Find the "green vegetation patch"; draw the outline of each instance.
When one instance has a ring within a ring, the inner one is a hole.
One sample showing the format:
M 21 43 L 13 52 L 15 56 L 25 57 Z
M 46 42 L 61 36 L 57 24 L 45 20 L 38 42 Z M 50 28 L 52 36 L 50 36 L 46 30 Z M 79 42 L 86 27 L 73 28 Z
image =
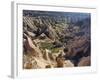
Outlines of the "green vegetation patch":
M 52 50 L 50 51 L 53 53 L 58 53 L 60 49 L 61 51 L 61 48 L 54 48 L 54 45 L 51 43 L 45 42 L 41 42 L 43 43 L 39 43 L 41 44 L 40 47 L 41 48 L 45 50 L 46 49 Z
M 54 48 L 50 50 L 52 51 L 50 52 L 54 53 L 58 53 L 60 49 L 61 51 L 61 48 Z
M 53 45 L 52 43 L 45 42 L 40 43 L 40 46 L 41 44 L 40 48 L 45 49 L 50 49 L 54 46 Z

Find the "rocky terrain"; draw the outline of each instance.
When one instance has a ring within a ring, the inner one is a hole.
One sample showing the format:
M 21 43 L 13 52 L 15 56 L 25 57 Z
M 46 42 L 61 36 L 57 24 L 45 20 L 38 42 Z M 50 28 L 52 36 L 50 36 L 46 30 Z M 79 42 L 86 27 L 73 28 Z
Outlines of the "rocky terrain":
M 90 14 L 88 13 L 80 13 L 62 12 L 55 12 L 39 11 L 23 10 L 23 69 L 31 69 L 50 68 L 54 68 L 71 67 L 90 66 L 91 64 L 91 42 L 90 29 L 91 23 Z

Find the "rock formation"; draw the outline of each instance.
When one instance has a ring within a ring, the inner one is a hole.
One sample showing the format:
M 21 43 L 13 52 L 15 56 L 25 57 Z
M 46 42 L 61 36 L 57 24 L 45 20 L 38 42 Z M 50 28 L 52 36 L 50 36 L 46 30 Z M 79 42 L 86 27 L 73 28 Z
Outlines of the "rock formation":
M 37 11 L 23 10 L 23 68 L 26 69 L 31 69 L 50 68 L 56 68 L 61 67 L 59 68 L 65 67 L 84 66 L 90 66 L 91 64 L 91 47 L 90 28 L 90 14 L 88 13 L 80 13 L 54 12 Z
M 86 57 L 82 57 L 79 62 L 78 65 L 79 66 L 90 66 L 91 65 L 91 61 L 90 56 Z

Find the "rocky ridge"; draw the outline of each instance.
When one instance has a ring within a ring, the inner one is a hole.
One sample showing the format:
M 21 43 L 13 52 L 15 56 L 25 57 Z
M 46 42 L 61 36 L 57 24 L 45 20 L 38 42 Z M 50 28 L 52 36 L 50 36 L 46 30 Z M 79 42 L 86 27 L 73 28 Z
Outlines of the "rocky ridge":
M 84 66 L 90 66 L 91 64 L 90 58 L 91 58 L 90 50 L 91 51 L 90 26 L 90 20 L 89 15 L 81 18 L 80 19 L 78 15 L 72 15 L 76 18 L 68 19 L 71 18 L 68 13 L 68 16 L 63 17 L 60 12 L 57 16 L 55 14 L 55 13 L 44 12 L 45 15 L 43 15 L 43 12 L 39 12 L 26 11 L 23 15 L 23 68 L 26 69 L 32 69 L 49 68 L 67 67 Z M 58 15 L 59 18 L 57 18 Z M 80 15 L 81 16 L 84 14 Z M 72 21 L 75 20 L 77 21 Z

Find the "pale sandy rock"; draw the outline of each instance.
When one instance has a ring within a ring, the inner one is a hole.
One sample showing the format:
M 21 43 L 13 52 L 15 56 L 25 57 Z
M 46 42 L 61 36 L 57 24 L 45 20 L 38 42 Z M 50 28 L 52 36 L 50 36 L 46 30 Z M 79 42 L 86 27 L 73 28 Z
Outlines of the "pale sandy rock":
M 27 41 L 25 43 L 26 48 L 28 53 L 32 54 L 34 56 L 38 56 L 36 57 L 41 56 L 42 56 L 41 50 L 37 47 L 34 41 L 32 41 L 30 37 L 27 36 Z M 34 44 L 32 43 L 34 42 Z
M 29 31 L 27 31 L 27 32 L 29 36 L 34 38 L 35 36 L 35 34 Z
M 65 60 L 64 63 L 64 67 L 74 67 L 74 64 L 69 60 Z
M 47 49 L 45 49 L 45 51 L 43 55 L 43 58 L 46 60 L 50 61 L 50 59 L 49 55 L 51 52 Z

